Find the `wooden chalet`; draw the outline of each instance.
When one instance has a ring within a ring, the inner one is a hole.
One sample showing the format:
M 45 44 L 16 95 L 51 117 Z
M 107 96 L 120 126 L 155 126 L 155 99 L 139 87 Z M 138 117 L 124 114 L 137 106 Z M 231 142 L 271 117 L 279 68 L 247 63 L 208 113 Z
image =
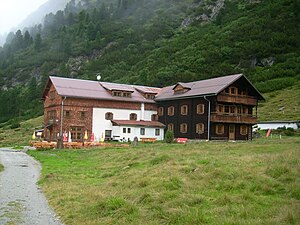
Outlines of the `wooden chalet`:
M 258 100 L 265 100 L 259 92 L 244 75 L 240 74 L 187 83 L 177 83 L 176 85 L 163 88 L 155 99 L 158 107 L 158 111 L 159 121 L 166 125 L 166 129 L 173 131 L 175 137 L 194 139 L 225 140 L 250 140 L 252 137 L 252 125 L 257 124 L 257 108 Z
M 76 142 L 89 141 L 94 136 L 95 140 L 105 139 L 106 140 L 132 140 L 136 137 L 140 138 L 153 138 L 157 140 L 163 140 L 164 136 L 164 125 L 157 121 L 157 108 L 154 99 L 160 89 L 151 87 L 133 85 L 117 84 L 105 82 L 91 81 L 50 76 L 43 93 L 44 107 L 44 138 L 48 141 L 56 141 L 65 133 L 71 141 Z M 86 132 L 88 137 L 84 140 Z

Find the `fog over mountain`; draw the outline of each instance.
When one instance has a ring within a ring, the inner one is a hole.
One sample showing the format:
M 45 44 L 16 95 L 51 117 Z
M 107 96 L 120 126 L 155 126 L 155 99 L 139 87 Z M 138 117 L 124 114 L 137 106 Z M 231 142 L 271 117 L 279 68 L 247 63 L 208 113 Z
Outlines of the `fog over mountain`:
M 18 25 L 19 28 L 23 28 L 32 26 L 38 24 L 42 22 L 46 14 L 51 13 L 55 13 L 56 11 L 64 9 L 65 5 L 71 0 L 49 0 L 35 11 L 28 16 L 22 23 Z
M 22 30 L 27 27 L 30 27 L 43 22 L 43 20 L 46 14 L 50 13 L 54 13 L 65 8 L 66 4 L 71 0 L 49 0 L 38 8 L 38 9 L 33 12 L 24 20 L 19 24 L 12 28 L 11 29 L 10 31 L 14 32 L 19 29 Z M 8 32 L 3 34 L 0 34 L 0 46 L 1 46 L 5 43 Z

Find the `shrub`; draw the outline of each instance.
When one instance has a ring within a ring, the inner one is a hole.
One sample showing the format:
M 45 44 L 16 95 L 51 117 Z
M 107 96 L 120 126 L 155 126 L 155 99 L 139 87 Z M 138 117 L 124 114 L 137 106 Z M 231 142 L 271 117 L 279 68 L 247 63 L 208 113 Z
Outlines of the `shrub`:
M 174 133 L 172 131 L 168 130 L 165 135 L 165 139 L 166 143 L 172 143 L 174 139 Z
M 284 131 L 284 134 L 287 136 L 293 136 L 294 134 L 294 129 L 290 127 L 288 128 Z
M 20 127 L 21 126 L 19 122 L 15 120 L 11 122 L 10 129 L 15 129 Z

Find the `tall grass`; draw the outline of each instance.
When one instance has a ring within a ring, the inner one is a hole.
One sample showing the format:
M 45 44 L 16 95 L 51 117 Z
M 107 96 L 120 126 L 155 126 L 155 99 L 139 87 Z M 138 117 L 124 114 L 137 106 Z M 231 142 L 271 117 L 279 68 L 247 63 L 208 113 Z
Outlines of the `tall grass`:
M 300 138 L 288 138 L 279 140 L 262 140 L 246 143 L 202 143 L 182 145 L 174 144 L 161 144 L 145 145 L 124 149 L 109 148 L 82 150 L 56 150 L 40 152 L 34 151 L 28 152 L 42 162 L 43 168 L 40 182 L 51 204 L 56 210 L 66 224 L 84 224 L 88 225 L 97 224 L 300 224 Z

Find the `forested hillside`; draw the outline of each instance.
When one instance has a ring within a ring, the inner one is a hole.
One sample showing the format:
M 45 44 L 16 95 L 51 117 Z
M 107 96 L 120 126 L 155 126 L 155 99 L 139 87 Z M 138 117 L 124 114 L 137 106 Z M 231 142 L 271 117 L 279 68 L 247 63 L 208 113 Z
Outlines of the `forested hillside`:
M 177 81 L 185 82 L 242 72 L 264 93 L 292 86 L 300 81 L 300 50 L 299 46 L 300 14 L 300 4 L 298 0 L 263 1 L 255 0 L 117 0 L 79 1 L 71 0 L 62 11 L 46 15 L 44 23 L 28 29 L 9 34 L 6 44 L 0 50 L 0 123 L 16 117 L 29 118 L 42 113 L 42 104 L 39 98 L 47 77 L 53 75 L 95 80 L 96 74 L 100 73 L 103 81 L 160 86 L 173 84 Z

